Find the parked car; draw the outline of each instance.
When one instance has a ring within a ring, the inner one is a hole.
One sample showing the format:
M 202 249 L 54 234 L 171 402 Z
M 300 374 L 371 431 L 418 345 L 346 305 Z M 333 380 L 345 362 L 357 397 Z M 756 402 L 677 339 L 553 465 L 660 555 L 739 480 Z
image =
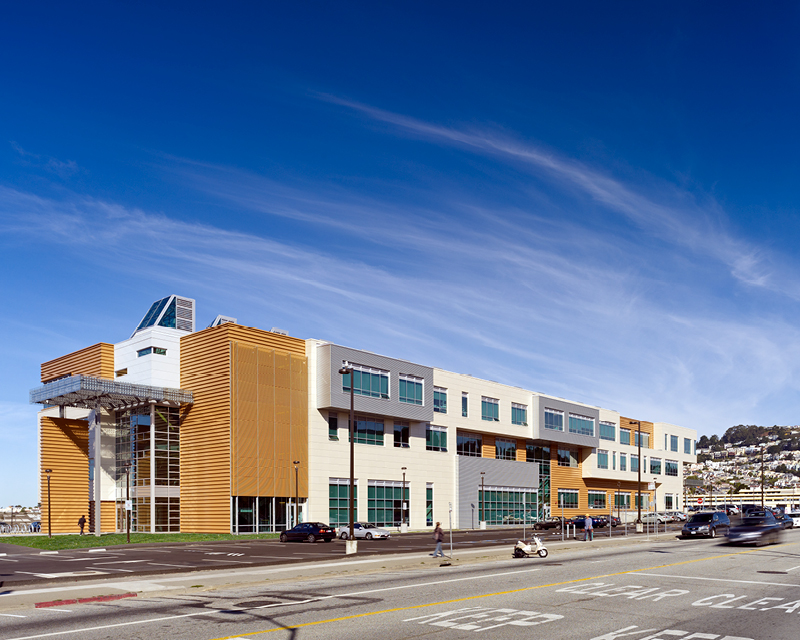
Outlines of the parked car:
M 667 512 L 667 515 L 671 516 L 675 522 L 685 522 L 687 519 L 687 514 L 677 511 Z
M 725 536 L 729 532 L 731 523 L 729 517 L 723 512 L 715 512 L 707 511 L 694 514 L 689 519 L 684 525 L 680 536 L 681 538 L 702 537 L 708 537 L 715 538 L 719 535 Z
M 725 511 L 727 515 L 737 515 L 741 512 L 738 506 L 731 504 L 723 504 L 718 506 L 719 509 Z
M 757 511 L 753 510 L 744 517 L 741 525 L 731 528 L 728 540 L 733 544 L 774 544 L 779 542 L 783 528 L 781 523 L 777 520 L 772 512 L 768 510 Z
M 642 514 L 641 521 L 646 524 L 662 524 L 666 523 L 668 519 L 666 515 L 662 513 L 647 512 L 647 513 Z
M 610 524 L 612 528 L 621 525 L 621 521 L 618 517 L 611 515 L 608 519 Z
M 800 527 L 800 511 L 790 511 L 792 512 L 788 512 L 785 514 L 793 519 L 794 528 L 795 527 Z
M 585 525 L 585 516 L 576 516 L 565 521 L 566 526 L 574 526 L 578 529 L 582 530 Z M 608 524 L 608 522 L 603 516 L 591 516 L 593 529 L 605 528 Z
M 379 527 L 371 523 L 366 523 L 354 522 L 355 538 L 358 539 L 362 538 L 367 540 L 376 539 L 388 539 L 392 536 L 390 531 Z M 339 537 L 344 540 L 350 537 L 349 525 L 342 525 L 339 530 Z
M 295 541 L 302 541 L 315 542 L 321 538 L 326 542 L 330 542 L 335 536 L 335 529 L 326 524 L 320 523 L 301 523 L 290 529 L 280 534 L 280 542 Z
M 554 529 L 561 528 L 562 523 L 562 519 L 559 517 L 551 517 L 543 519 L 534 522 L 533 527 L 536 530 L 541 530 Z

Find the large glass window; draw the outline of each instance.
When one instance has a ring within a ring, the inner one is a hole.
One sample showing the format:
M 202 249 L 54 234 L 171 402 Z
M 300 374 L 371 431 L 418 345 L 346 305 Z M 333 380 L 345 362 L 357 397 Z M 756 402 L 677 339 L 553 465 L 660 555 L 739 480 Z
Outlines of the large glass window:
M 406 403 L 418 405 L 423 405 L 423 379 L 413 376 L 404 374 L 400 374 L 399 379 L 399 401 Z
M 349 478 L 329 478 L 329 524 L 332 526 L 349 525 L 349 496 L 350 482 Z M 354 508 L 354 518 L 358 521 L 357 499 Z M 357 484 L 356 486 L 356 497 L 357 495 Z
M 537 492 L 523 488 L 501 487 L 492 487 L 486 486 L 484 492 L 478 487 L 478 507 L 483 510 L 483 518 L 488 524 L 497 525 L 519 524 L 523 522 L 532 522 L 538 511 Z
M 442 388 L 438 387 L 434 387 L 434 401 L 433 408 L 434 412 L 447 413 L 447 389 Z
M 338 416 L 330 412 L 328 417 L 329 433 L 329 440 L 334 441 L 339 441 L 338 432 Z
M 691 439 L 687 438 L 684 438 L 684 453 L 687 454 L 691 455 L 692 451 L 692 443 Z
M 639 459 L 637 455 L 632 454 L 630 457 L 631 466 L 630 464 L 631 469 L 629 469 L 633 472 L 638 472 L 639 468 Z
M 665 502 L 665 510 L 669 511 L 673 509 L 674 507 L 673 505 L 674 503 L 672 494 L 666 494 L 664 498 Z
M 394 421 L 394 447 L 407 448 L 409 447 L 409 423 L 402 421 Z
M 384 424 L 382 419 L 362 416 L 356 416 L 355 421 L 355 443 L 384 446 Z
M 570 413 L 569 416 L 569 432 L 571 433 L 590 436 L 594 436 L 594 420 L 593 418 Z
M 527 426 L 527 406 L 522 404 L 512 403 L 512 424 L 524 426 Z
M 620 444 L 631 445 L 631 433 L 630 429 L 620 428 Z
M 601 450 L 597 449 L 597 469 L 608 469 L 608 450 Z
M 626 471 L 627 469 L 627 458 L 626 454 L 620 453 L 619 457 L 620 471 Z
M 526 444 L 526 462 L 542 462 L 548 464 L 550 463 L 550 450 L 548 446 L 541 446 L 529 441 Z
M 446 452 L 447 450 L 447 428 L 428 424 L 426 428 L 426 450 Z
M 650 463 L 650 474 L 661 475 L 661 458 L 652 458 L 651 456 Z
M 628 492 L 617 492 L 615 495 L 615 508 L 624 509 L 630 509 L 631 503 L 631 494 Z
M 392 526 L 399 527 L 403 518 L 403 502 L 407 503 L 407 510 L 410 514 L 409 495 L 409 487 L 406 483 L 405 494 L 403 496 L 403 482 L 394 481 L 369 480 L 368 485 L 368 521 L 379 526 Z
M 426 526 L 433 526 L 433 485 L 429 482 L 426 487 Z
M 634 446 L 639 446 L 639 439 L 641 436 L 641 448 L 650 448 L 650 434 L 648 433 L 640 432 L 636 431 L 638 432 L 634 432 Z
M 605 440 L 616 441 L 616 426 L 614 423 L 606 422 L 600 422 L 599 429 L 599 438 Z
M 558 488 L 558 507 L 568 509 L 572 508 L 574 509 L 578 508 L 578 500 L 579 494 L 578 490 L 572 489 L 562 489 Z
M 559 431 L 563 431 L 564 423 L 564 412 L 555 409 L 545 408 L 544 413 L 544 424 L 545 428 Z
M 606 493 L 602 491 L 598 491 L 588 490 L 588 505 L 590 509 L 606 509 Z
M 516 460 L 516 440 L 497 438 L 495 440 L 496 459 L 509 460 Z
M 672 435 L 670 437 L 670 450 L 674 452 L 678 452 L 678 440 L 679 440 L 678 436 Z
M 669 460 L 665 460 L 665 475 L 669 476 L 678 477 L 678 471 L 679 465 L 677 461 Z
M 353 394 L 369 397 L 387 399 L 389 398 L 389 372 L 383 370 L 352 364 L 354 385 L 353 390 Z M 344 393 L 350 393 L 350 374 L 342 374 L 342 388 Z
M 466 392 L 462 392 L 462 417 L 468 417 L 468 395 Z
M 486 397 L 482 397 L 481 401 L 482 415 L 481 414 L 482 420 L 491 421 L 499 421 L 499 402 L 497 399 Z
M 578 456 L 576 451 L 568 449 L 558 449 L 558 466 L 578 467 Z
M 457 454 L 465 456 L 478 457 L 482 457 L 482 436 L 479 434 L 457 431 Z

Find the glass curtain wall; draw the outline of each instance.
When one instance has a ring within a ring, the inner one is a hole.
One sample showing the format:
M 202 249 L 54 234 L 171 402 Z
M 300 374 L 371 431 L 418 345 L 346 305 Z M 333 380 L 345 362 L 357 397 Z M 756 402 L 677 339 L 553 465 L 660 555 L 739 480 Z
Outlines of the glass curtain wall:
M 504 525 L 521 524 L 523 521 L 529 523 L 534 521 L 538 512 L 538 503 L 536 491 L 529 488 L 485 487 L 485 492 L 478 488 L 478 504 L 483 510 L 483 516 L 487 524 L 498 525 Z

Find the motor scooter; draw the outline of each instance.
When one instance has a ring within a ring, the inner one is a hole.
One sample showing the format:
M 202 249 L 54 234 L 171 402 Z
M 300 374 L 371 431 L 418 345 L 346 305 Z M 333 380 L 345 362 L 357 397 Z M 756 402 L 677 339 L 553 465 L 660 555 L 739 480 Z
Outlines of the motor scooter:
M 518 541 L 513 550 L 513 558 L 519 558 L 530 557 L 537 555 L 542 558 L 546 558 L 549 552 L 538 535 L 532 535 L 531 543 L 527 543 L 524 541 Z

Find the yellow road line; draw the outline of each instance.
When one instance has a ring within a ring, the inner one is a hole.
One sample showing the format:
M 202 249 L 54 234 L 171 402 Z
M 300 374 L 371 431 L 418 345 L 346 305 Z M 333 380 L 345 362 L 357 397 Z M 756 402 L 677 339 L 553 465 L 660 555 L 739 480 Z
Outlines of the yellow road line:
M 576 583 L 652 570 L 735 556 L 751 553 L 760 550 L 757 548 L 714 556 L 631 570 L 605 574 L 584 578 L 580 578 L 560 582 L 527 587 L 436 602 L 382 610 L 323 620 L 239 634 L 213 639 L 217 640 L 230 640 L 285 630 L 295 629 L 342 621 L 350 620 L 400 611 L 404 611 L 440 605 L 449 604 L 545 588 Z M 780 544 L 780 547 L 799 543 Z

